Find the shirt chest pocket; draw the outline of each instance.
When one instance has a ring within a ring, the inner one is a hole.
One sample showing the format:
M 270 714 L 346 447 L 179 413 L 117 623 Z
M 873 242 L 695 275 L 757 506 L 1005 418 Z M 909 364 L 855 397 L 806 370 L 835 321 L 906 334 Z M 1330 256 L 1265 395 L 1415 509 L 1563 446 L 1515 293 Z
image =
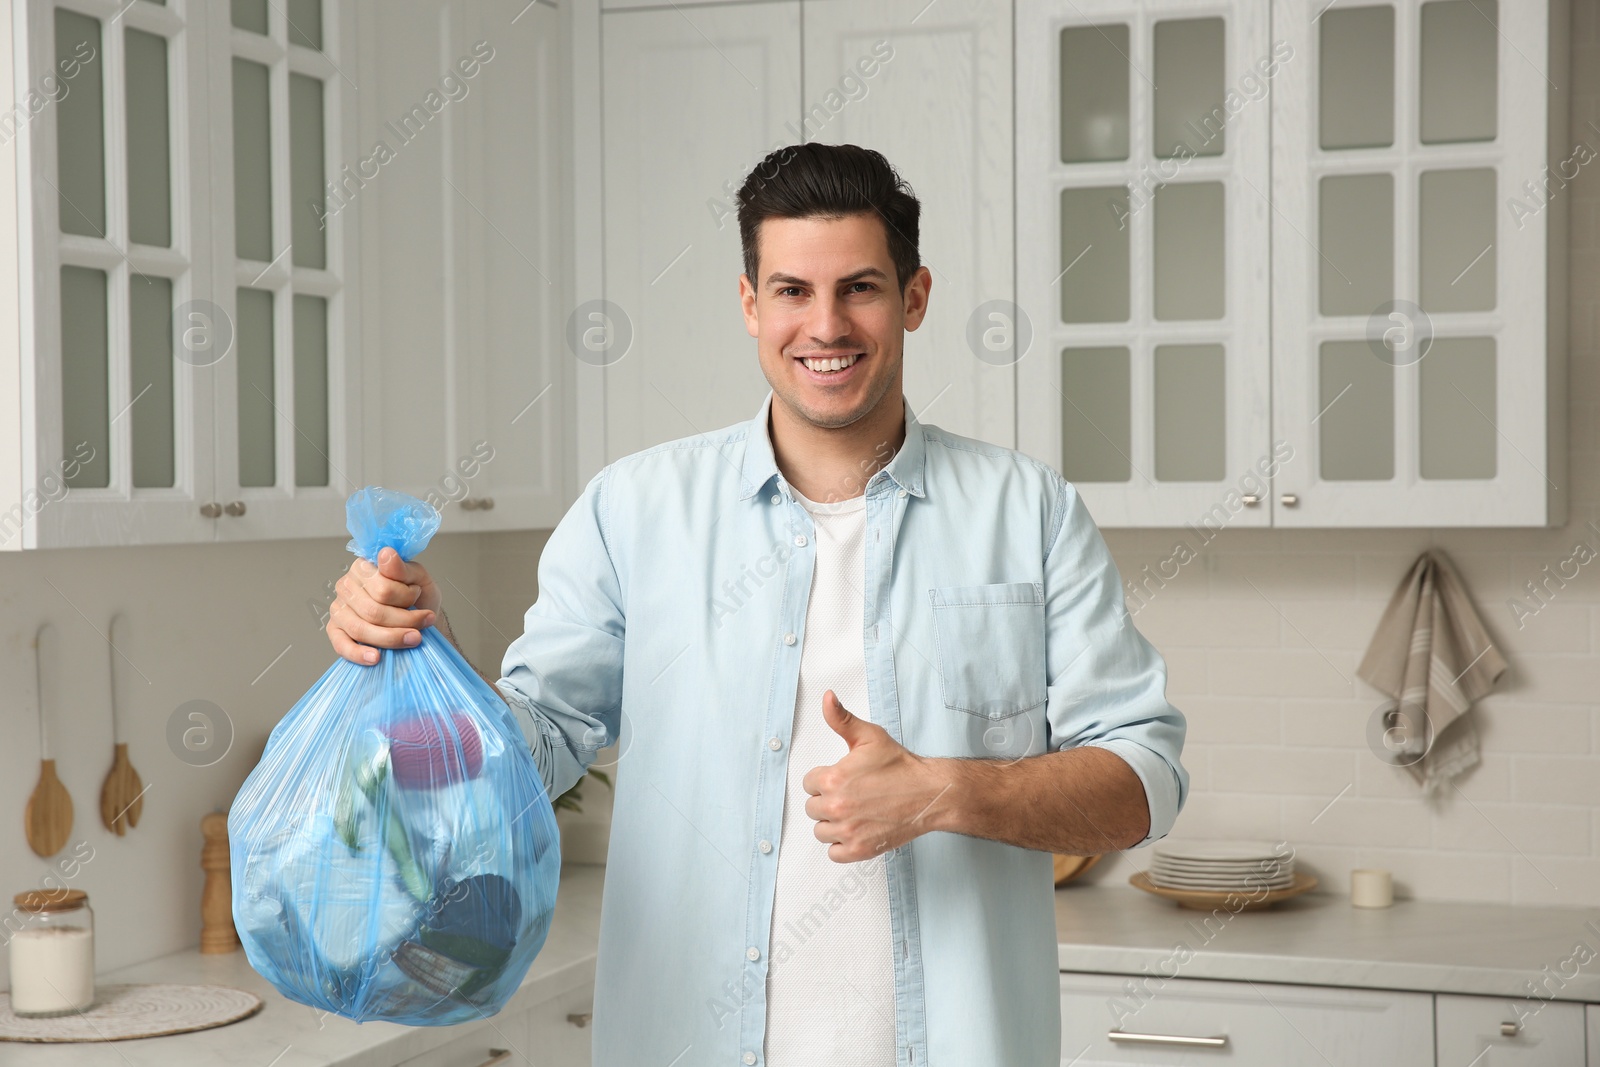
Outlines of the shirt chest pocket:
M 1045 628 L 1043 586 L 1039 583 L 1019 582 L 970 586 L 939 587 L 928 590 L 933 609 L 944 702 L 947 707 L 993 720 L 1003 719 L 1040 706 L 1046 699 Z

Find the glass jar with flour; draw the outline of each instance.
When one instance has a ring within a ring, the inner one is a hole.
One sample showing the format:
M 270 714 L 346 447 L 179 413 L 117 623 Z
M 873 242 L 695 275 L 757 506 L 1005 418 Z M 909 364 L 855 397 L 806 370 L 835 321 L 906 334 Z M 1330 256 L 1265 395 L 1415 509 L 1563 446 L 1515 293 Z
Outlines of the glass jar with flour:
M 16 918 L 21 922 L 9 942 L 11 1008 L 17 1016 L 42 1017 L 65 1015 L 89 1009 L 94 999 L 93 917 L 85 891 L 59 889 L 29 891 L 15 895 Z

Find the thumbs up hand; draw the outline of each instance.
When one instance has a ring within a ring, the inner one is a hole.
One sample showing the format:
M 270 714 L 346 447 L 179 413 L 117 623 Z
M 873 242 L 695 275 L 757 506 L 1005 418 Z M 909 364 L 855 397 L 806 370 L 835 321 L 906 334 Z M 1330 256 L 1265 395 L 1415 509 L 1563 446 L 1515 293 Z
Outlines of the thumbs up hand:
M 814 768 L 803 777 L 802 786 L 809 796 L 805 806 L 806 814 L 816 821 L 815 836 L 827 844 L 829 858 L 840 863 L 856 862 L 876 856 L 904 844 L 933 828 L 921 818 L 945 788 L 933 776 L 931 763 L 902 746 L 881 727 L 846 710 L 831 689 L 824 694 L 822 711 L 825 720 L 850 746 L 846 755 L 833 765 Z

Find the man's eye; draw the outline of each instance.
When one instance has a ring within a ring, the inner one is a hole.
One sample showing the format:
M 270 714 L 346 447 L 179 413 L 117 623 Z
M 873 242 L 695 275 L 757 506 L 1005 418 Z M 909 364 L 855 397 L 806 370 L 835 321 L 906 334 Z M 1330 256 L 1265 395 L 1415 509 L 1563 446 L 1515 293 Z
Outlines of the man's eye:
M 871 291 L 876 288 L 872 283 L 862 282 L 853 283 L 851 287 L 853 290 L 858 289 L 864 291 Z
M 796 287 L 790 286 L 779 290 L 777 295 L 784 296 L 791 294 L 798 294 L 800 290 Z

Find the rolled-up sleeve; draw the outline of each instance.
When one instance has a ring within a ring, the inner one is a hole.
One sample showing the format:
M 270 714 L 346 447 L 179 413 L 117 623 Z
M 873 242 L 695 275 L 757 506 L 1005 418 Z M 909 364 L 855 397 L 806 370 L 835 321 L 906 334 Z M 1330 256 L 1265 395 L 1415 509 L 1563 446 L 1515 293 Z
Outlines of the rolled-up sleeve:
M 583 776 L 599 750 L 616 741 L 620 725 L 625 619 L 620 584 L 607 539 L 606 486 L 610 467 L 596 475 L 552 532 L 538 563 L 538 599 L 525 615 L 524 632 L 507 649 L 497 685 L 516 714 L 551 799 L 560 796 Z
M 1087 745 L 1109 749 L 1127 762 L 1144 785 L 1151 826 L 1137 848 L 1167 835 L 1187 798 L 1189 778 L 1180 758 L 1186 732 L 1185 718 L 1166 698 L 1166 668 L 1163 658 L 1137 630 L 1126 608 L 1120 575 L 1099 531 L 1072 485 L 1060 480 L 1052 522 L 1054 530 L 1045 562 L 1045 600 L 1047 651 L 1047 717 L 1052 751 Z

